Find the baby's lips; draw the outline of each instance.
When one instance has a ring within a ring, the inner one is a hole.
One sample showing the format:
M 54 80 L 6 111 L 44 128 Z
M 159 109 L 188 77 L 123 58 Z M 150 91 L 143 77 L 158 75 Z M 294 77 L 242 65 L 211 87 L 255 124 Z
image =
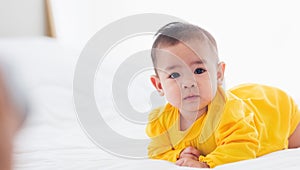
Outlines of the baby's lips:
M 197 98 L 201 96 L 198 95 L 189 95 L 183 98 L 184 100 L 193 98 Z

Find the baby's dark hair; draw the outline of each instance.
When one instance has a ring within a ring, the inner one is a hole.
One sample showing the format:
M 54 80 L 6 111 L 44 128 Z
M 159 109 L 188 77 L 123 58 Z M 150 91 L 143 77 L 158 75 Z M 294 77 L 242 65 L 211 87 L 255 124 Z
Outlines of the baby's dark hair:
M 172 22 L 167 24 L 158 30 L 156 34 L 155 33 L 156 38 L 152 46 L 151 52 L 151 56 L 154 67 L 155 69 L 156 67 L 156 52 L 157 48 L 162 45 L 171 46 L 176 45 L 181 42 L 182 42 L 186 43 L 187 41 L 194 40 L 200 40 L 201 42 L 205 42 L 209 44 L 209 46 L 214 52 L 216 56 L 218 56 L 217 47 L 216 41 L 215 40 L 211 34 L 207 31 L 200 27 L 192 24 L 180 22 Z

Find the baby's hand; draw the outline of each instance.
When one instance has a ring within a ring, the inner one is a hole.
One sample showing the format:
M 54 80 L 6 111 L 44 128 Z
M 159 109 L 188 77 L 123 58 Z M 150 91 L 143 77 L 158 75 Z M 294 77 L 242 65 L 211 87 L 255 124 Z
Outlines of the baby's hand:
M 195 148 L 191 146 L 188 147 L 181 151 L 180 156 L 179 154 L 179 159 L 184 158 L 189 158 L 195 160 L 199 161 L 198 160 L 198 159 L 201 153 L 200 152 L 200 151 Z
M 200 168 L 209 168 L 209 167 L 206 163 L 202 162 L 200 162 L 200 161 L 185 157 L 186 158 L 180 158 L 180 159 L 176 161 L 176 165 L 181 166 L 193 167 Z

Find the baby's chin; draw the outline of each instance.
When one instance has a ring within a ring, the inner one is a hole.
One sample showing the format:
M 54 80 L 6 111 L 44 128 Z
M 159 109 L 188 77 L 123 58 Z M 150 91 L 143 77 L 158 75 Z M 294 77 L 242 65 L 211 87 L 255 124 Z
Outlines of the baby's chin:
M 190 112 L 198 112 L 202 110 L 207 108 L 207 107 L 206 105 L 202 106 L 198 104 L 190 104 L 186 105 L 183 105 L 182 108 L 181 106 L 179 110 L 181 111 Z
M 208 101 L 203 101 L 205 100 L 199 101 L 201 100 L 197 100 L 193 101 L 184 101 L 176 103 L 175 102 L 173 103 L 169 101 L 170 104 L 180 110 L 180 112 L 198 112 L 204 109 L 206 109 L 209 103 Z

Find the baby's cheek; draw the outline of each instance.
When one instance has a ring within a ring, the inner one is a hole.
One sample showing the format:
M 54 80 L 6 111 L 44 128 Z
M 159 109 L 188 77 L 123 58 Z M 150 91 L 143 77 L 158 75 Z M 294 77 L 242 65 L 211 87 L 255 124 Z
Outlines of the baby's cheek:
M 201 99 L 206 101 L 211 99 L 212 98 L 213 98 L 215 91 L 216 93 L 217 86 L 208 81 L 207 82 L 203 82 L 200 84 L 198 84 L 198 87 L 200 88 L 198 88 L 200 96 L 201 96 Z
M 181 105 L 181 93 L 179 89 L 180 88 L 173 87 L 175 88 L 169 88 L 167 92 L 166 90 L 166 98 L 168 102 L 172 104 L 172 105 L 176 107 L 180 107 Z

